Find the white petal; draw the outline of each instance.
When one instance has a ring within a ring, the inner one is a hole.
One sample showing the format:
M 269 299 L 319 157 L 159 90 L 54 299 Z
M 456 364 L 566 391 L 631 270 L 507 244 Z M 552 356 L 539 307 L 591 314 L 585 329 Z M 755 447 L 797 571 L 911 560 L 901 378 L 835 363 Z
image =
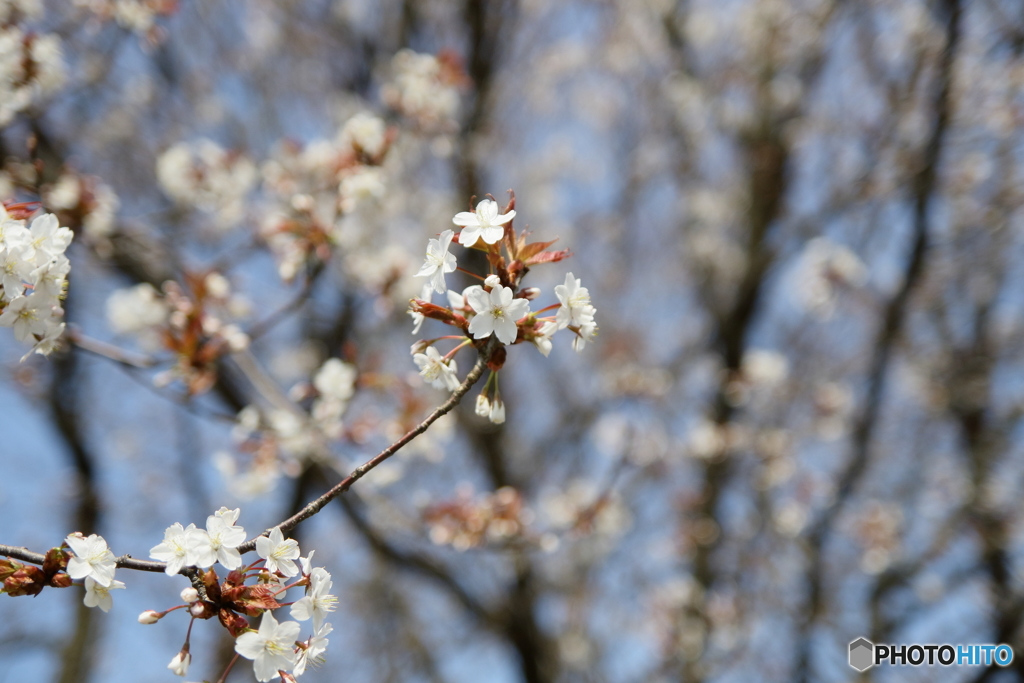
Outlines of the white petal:
M 458 226 L 479 226 L 479 222 L 475 213 L 463 212 L 459 212 L 453 219 L 453 223 Z
M 494 329 L 495 318 L 488 314 L 482 314 L 473 318 L 470 322 L 468 330 L 473 335 L 475 339 L 482 339 L 491 335 Z

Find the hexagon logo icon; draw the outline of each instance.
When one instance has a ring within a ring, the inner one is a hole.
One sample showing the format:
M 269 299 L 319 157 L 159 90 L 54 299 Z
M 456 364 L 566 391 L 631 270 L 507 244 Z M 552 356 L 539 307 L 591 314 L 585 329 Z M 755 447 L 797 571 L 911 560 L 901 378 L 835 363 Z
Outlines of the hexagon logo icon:
M 862 672 L 873 666 L 873 655 L 874 645 L 869 641 L 862 637 L 849 644 L 849 665 L 860 672 Z

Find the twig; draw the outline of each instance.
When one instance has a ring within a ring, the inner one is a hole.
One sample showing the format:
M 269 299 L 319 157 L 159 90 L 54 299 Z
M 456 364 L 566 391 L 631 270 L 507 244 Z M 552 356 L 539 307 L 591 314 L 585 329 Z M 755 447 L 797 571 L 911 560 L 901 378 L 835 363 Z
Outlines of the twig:
M 85 351 L 111 360 L 125 366 L 133 368 L 151 368 L 158 364 L 158 360 L 152 357 L 131 353 L 111 344 L 89 337 L 76 328 L 71 328 L 67 333 L 67 337 L 71 343 Z
M 277 525 L 284 532 L 289 531 L 303 521 L 314 515 L 336 497 L 347 490 L 356 482 L 399 450 L 417 436 L 423 433 L 438 419 L 452 410 L 479 379 L 486 367 L 485 354 L 482 354 L 473 368 L 449 399 L 435 410 L 422 422 L 376 456 L 356 469 L 352 473 L 321 496 L 310 503 L 293 516 Z M 257 542 L 255 538 L 238 547 L 239 553 L 245 553 L 254 549 Z M 272 528 L 263 533 L 268 534 Z
M 362 465 L 324 494 L 307 505 L 294 515 L 274 527 L 286 532 L 317 513 L 333 499 L 346 491 L 357 481 L 394 454 L 412 440 L 424 432 L 438 419 L 453 410 L 479 379 L 486 367 L 486 359 L 490 353 L 489 347 L 481 355 L 473 368 L 447 401 L 437 408 L 421 423 L 367 462 Z M 167 563 L 134 559 L 128 554 L 116 559 L 116 567 L 141 571 L 164 572 Z M 0 555 L 38 565 L 43 565 L 45 556 L 22 547 L 0 545 Z M 255 549 L 256 537 L 237 548 L 240 553 L 247 553 Z M 185 574 L 194 568 L 183 568 L 181 573 Z M 267 534 L 273 529 L 268 529 L 263 535 Z

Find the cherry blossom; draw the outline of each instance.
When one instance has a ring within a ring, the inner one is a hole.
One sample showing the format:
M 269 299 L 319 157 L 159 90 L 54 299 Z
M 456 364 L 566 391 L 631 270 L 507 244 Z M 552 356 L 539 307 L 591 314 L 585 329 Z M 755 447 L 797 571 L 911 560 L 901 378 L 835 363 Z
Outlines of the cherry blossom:
M 186 566 L 210 567 L 215 560 L 208 533 L 196 528 L 194 524 L 184 527 L 179 523 L 175 523 L 166 529 L 163 542 L 152 548 L 150 552 L 150 557 L 168 563 L 165 571 L 168 575 L 172 576 L 178 573 Z
M 486 292 L 482 289 L 471 291 L 467 297 L 471 306 L 477 315 L 470 321 L 469 332 L 477 339 L 483 339 L 493 334 L 504 344 L 511 344 L 515 342 L 518 332 L 516 322 L 529 312 L 529 302 L 523 298 L 515 299 L 512 289 L 508 287 L 499 287 Z
M 116 559 L 114 555 L 109 549 L 106 542 L 102 537 L 95 534 L 85 537 L 80 534 L 71 534 L 64 540 L 74 553 L 74 557 L 70 558 L 67 567 L 67 573 L 73 579 L 82 579 L 90 577 L 100 586 L 109 588 L 112 584 L 116 566 Z
M 446 361 L 432 345 L 426 348 L 425 353 L 418 353 L 413 356 L 414 361 L 420 369 L 420 374 L 435 388 L 453 391 L 459 386 L 459 381 L 456 375 L 457 366 L 454 360 Z
M 126 588 L 122 581 L 112 580 L 110 586 L 103 586 L 96 582 L 91 576 L 86 576 L 84 583 L 86 591 L 83 602 L 88 607 L 98 607 L 105 612 L 109 612 L 112 606 L 112 598 L 109 593 L 110 590 Z
M 297 540 L 291 539 L 285 539 L 280 527 L 275 527 L 268 536 L 261 536 L 256 539 L 256 550 L 258 555 L 266 561 L 266 567 L 269 572 L 275 572 L 279 571 L 286 576 L 294 576 L 300 572 L 294 561 L 301 555 Z
M 445 293 L 447 289 L 444 274 L 454 272 L 457 268 L 457 261 L 455 256 L 448 251 L 454 234 L 453 230 L 444 230 L 437 239 L 429 239 L 425 261 L 416 277 L 430 277 L 429 282 L 437 293 Z
M 499 214 L 498 203 L 489 199 L 484 199 L 478 203 L 475 212 L 459 212 L 453 219 L 454 224 L 463 228 L 459 236 L 459 242 L 464 246 L 472 246 L 478 239 L 482 239 L 486 244 L 495 244 L 503 238 L 505 231 L 504 225 L 513 219 L 516 213 L 513 209 L 506 214 Z
M 242 634 L 236 639 L 235 650 L 239 655 L 253 661 L 256 678 L 263 683 L 271 680 L 278 675 L 277 671 L 290 669 L 296 664 L 296 653 L 293 647 L 301 627 L 297 622 L 289 621 L 279 623 L 270 611 L 264 613 L 258 631 L 250 631 Z
M 215 513 L 207 518 L 206 526 L 212 551 L 221 565 L 228 569 L 236 569 L 242 565 L 241 557 L 236 547 L 246 541 L 246 534 L 244 528 L 235 524 L 240 514 L 240 509 L 230 510 L 223 506 Z
M 314 634 L 306 643 L 306 647 L 299 649 L 293 671 L 294 675 L 298 676 L 302 675 L 309 664 L 316 664 L 323 661 L 323 654 L 326 650 L 329 642 L 327 637 L 333 630 L 331 623 L 324 623 L 321 627 L 316 629 Z
M 331 574 L 324 569 L 319 567 L 313 569 L 310 575 L 310 582 L 306 595 L 291 606 L 291 616 L 299 621 L 313 620 L 314 629 L 319 630 L 323 624 L 328 614 L 336 608 L 337 598 L 329 593 L 332 586 Z
M 570 325 L 582 325 L 593 320 L 594 309 L 590 304 L 590 296 L 587 288 L 581 286 L 581 280 L 574 277 L 573 273 L 569 272 L 566 276 L 564 284 L 556 286 L 554 290 L 561 304 L 557 314 L 556 320 L 561 330 Z

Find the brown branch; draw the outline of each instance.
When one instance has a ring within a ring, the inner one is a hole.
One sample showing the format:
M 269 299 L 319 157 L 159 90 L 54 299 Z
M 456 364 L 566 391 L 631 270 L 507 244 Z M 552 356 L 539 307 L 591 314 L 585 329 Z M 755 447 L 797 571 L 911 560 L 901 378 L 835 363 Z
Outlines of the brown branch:
M 486 358 L 490 350 L 489 348 L 480 358 L 460 386 L 456 389 L 448 400 L 436 409 L 421 423 L 367 462 L 355 469 L 352 473 L 321 496 L 308 504 L 294 515 L 260 535 L 268 534 L 274 528 L 280 528 L 284 532 L 288 532 L 303 521 L 313 516 L 337 496 L 346 491 L 356 482 L 430 427 L 435 421 L 452 410 L 478 381 L 486 367 Z M 116 567 L 141 571 L 158 572 L 165 571 L 167 563 L 134 559 L 129 554 L 117 558 Z M 26 548 L 0 545 L 0 555 L 39 565 L 44 562 L 44 555 L 30 551 Z M 239 553 L 248 553 L 255 549 L 256 537 L 238 547 Z M 192 568 L 184 568 L 181 573 L 186 573 Z
M 272 529 L 278 527 L 284 532 L 288 532 L 300 523 L 316 514 L 332 500 L 349 489 L 353 484 L 390 457 L 412 440 L 424 432 L 438 419 L 452 410 L 479 379 L 486 367 L 486 353 L 481 355 L 477 362 L 460 386 L 456 389 L 448 400 L 436 409 L 422 422 L 380 453 L 356 469 L 352 473 L 321 496 L 308 504 L 296 514 L 263 533 L 268 535 Z M 237 548 L 241 554 L 254 550 L 257 539 L 253 538 Z
M 151 368 L 158 363 L 157 359 L 129 352 L 111 344 L 94 339 L 84 334 L 77 328 L 70 328 L 67 333 L 67 339 L 74 345 L 87 352 L 113 361 L 121 365 L 133 368 Z

